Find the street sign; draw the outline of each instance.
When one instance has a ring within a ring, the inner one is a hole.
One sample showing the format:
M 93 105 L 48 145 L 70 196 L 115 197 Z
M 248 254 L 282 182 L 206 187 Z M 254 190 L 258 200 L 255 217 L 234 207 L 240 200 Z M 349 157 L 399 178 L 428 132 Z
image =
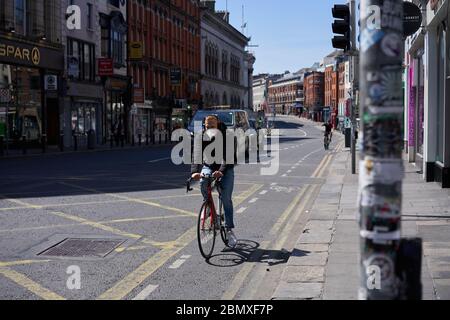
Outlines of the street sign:
M 114 68 L 113 59 L 107 58 L 101 58 L 99 59 L 98 60 L 98 75 L 101 76 L 113 76 L 114 72 Z
M 422 24 L 422 13 L 419 7 L 413 3 L 411 2 L 405 2 L 403 3 L 404 7 L 404 18 L 403 22 L 404 28 L 404 35 L 405 37 L 410 36 L 417 32 L 420 28 Z
M 57 91 L 58 89 L 58 77 L 55 75 L 45 75 L 45 90 L 48 91 Z
M 7 103 L 11 101 L 11 97 L 10 90 L 8 89 L 0 89 L 0 103 Z
M 180 85 L 181 85 L 181 79 L 182 73 L 181 68 L 172 68 L 170 71 L 170 77 L 171 85 L 175 86 Z

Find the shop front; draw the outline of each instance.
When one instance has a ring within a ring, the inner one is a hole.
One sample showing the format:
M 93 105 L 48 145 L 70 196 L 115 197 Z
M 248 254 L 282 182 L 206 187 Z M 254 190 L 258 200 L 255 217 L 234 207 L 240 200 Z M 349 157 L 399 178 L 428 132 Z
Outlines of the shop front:
M 151 128 L 153 141 L 156 143 L 164 143 L 169 142 L 171 137 L 172 123 L 172 118 L 173 102 L 169 99 L 161 99 L 152 101 L 153 109 L 152 115 L 153 123 Z
M 7 148 L 40 147 L 44 148 L 48 145 L 56 145 L 60 143 L 60 128 L 63 124 L 63 109 L 60 102 L 61 76 L 64 66 L 64 54 L 61 47 L 44 46 L 40 43 L 0 36 L 0 89 L 4 96 L 0 103 L 0 131 Z
M 450 188 L 450 31 L 448 26 L 450 22 L 448 8 L 450 4 L 450 0 L 430 1 L 428 5 L 427 25 L 425 39 L 425 52 L 423 62 L 418 64 L 419 82 L 420 80 L 420 70 L 424 64 L 424 94 L 425 98 L 424 107 L 424 143 L 423 147 L 424 163 L 424 178 L 428 181 L 433 181 L 437 182 L 445 188 Z M 417 107 L 419 112 L 418 125 L 418 143 L 420 152 L 421 136 L 420 125 L 421 107 L 419 102 Z M 420 82 L 417 86 L 420 88 Z M 418 95 L 420 96 L 420 89 Z
M 132 135 L 134 135 L 134 141 L 137 142 L 141 141 L 147 143 L 151 138 L 152 111 L 152 106 L 149 100 L 142 103 L 137 103 L 133 104 L 130 118 L 132 124 L 131 129 L 132 127 Z
M 129 100 L 128 96 L 130 79 L 125 76 L 117 76 L 119 75 L 107 78 L 105 85 L 105 103 L 103 113 L 103 129 L 102 127 L 104 142 L 113 141 L 117 146 L 125 140 L 128 134 L 129 112 Z

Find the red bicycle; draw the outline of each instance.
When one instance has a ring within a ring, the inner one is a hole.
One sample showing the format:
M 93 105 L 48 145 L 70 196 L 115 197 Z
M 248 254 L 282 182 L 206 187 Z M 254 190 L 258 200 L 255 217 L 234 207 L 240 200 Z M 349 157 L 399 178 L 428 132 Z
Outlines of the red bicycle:
M 221 188 L 220 181 L 209 175 L 202 175 L 203 179 L 207 180 L 208 186 L 208 199 L 203 204 L 199 214 L 197 228 L 197 235 L 200 252 L 205 259 L 211 259 L 215 245 L 217 233 L 220 232 L 223 243 L 228 247 L 228 240 L 226 231 L 224 210 L 221 193 Z M 219 214 L 217 212 L 213 195 L 213 190 L 216 189 L 219 195 Z M 187 180 L 187 191 L 188 193 L 193 190 L 191 187 L 192 179 Z

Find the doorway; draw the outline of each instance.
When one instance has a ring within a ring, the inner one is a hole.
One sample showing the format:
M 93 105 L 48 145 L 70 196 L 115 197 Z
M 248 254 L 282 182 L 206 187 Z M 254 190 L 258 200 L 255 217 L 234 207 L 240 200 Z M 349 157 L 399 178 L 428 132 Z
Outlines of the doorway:
M 48 145 L 58 145 L 59 141 L 59 108 L 58 99 L 47 99 L 47 141 Z

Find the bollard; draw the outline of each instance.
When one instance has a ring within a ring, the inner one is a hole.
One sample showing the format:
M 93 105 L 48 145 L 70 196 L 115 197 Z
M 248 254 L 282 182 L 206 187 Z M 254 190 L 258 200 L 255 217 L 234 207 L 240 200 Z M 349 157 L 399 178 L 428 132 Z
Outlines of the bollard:
M 131 140 L 132 143 L 133 148 L 135 145 L 135 136 L 133 133 L 131 138 L 132 142 Z
M 141 145 L 142 147 L 142 134 L 140 134 L 138 135 L 139 143 L 138 141 L 140 147 Z
M 121 147 L 124 148 L 125 142 L 125 136 L 123 135 L 120 136 L 121 143 Z
M 60 151 L 63 152 L 64 152 L 64 134 L 60 134 Z
M 0 136 L 0 156 L 4 156 L 4 136 Z
M 27 154 L 27 150 L 26 135 L 23 135 L 21 140 L 22 152 L 23 155 Z
M 159 144 L 162 144 L 162 134 L 160 131 L 159 136 Z
M 44 134 L 42 136 L 42 149 L 43 153 L 46 153 L 47 149 L 47 136 L 48 135 Z
M 146 134 L 146 146 L 149 146 L 149 136 L 150 135 Z
M 78 141 L 77 136 L 75 133 L 73 136 L 74 143 L 73 145 L 74 147 L 74 151 L 77 151 L 78 149 Z
M 112 150 L 114 146 L 113 141 L 113 136 L 111 135 L 109 137 L 110 143 L 110 147 Z

